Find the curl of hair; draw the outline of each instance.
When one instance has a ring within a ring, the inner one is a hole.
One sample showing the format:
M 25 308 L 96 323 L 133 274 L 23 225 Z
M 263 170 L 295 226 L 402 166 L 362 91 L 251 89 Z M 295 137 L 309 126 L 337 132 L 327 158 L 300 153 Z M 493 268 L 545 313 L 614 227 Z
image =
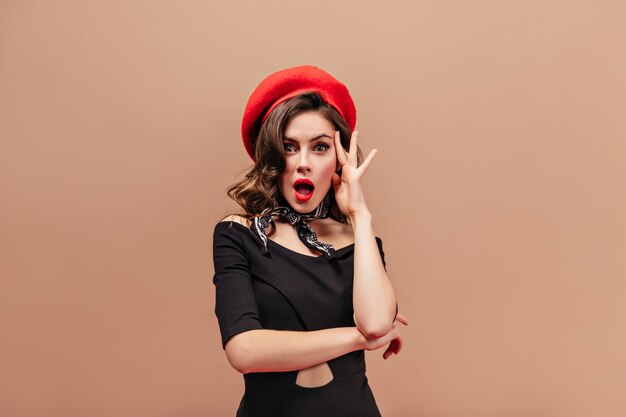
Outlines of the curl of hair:
M 335 108 L 324 101 L 318 93 L 312 92 L 307 92 L 288 99 L 275 107 L 261 126 L 255 144 L 255 162 L 248 170 L 243 179 L 228 187 L 226 194 L 242 208 L 243 212 L 239 213 L 234 213 L 248 220 L 260 215 L 263 210 L 269 207 L 274 208 L 288 204 L 278 187 L 278 179 L 285 167 L 285 155 L 283 142 L 284 134 L 287 124 L 297 115 L 307 112 L 316 112 L 330 122 L 340 133 L 341 144 L 345 151 L 349 150 L 352 132 L 346 122 Z M 333 187 L 328 191 L 330 198 L 329 217 L 342 223 L 349 224 L 349 218 L 340 211 L 335 199 Z M 357 146 L 357 165 L 361 164 L 363 160 L 362 150 Z M 268 237 L 276 231 L 273 222 Z M 341 176 L 341 169 L 337 172 Z

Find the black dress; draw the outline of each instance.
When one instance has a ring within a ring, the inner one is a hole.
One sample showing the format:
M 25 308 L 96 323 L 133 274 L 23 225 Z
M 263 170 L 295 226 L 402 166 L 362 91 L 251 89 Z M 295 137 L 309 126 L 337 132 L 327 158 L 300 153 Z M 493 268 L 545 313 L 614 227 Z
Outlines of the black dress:
M 335 260 L 298 253 L 268 239 L 269 257 L 263 255 L 250 230 L 243 225 L 233 221 L 221 221 L 214 228 L 213 252 L 215 273 L 213 281 L 216 287 L 216 302 L 215 311 L 219 324 L 223 349 L 229 337 L 248 330 L 259 329 L 310 331 L 328 328 L 354 326 L 352 301 L 354 244 L 337 249 Z M 295 383 L 299 371 L 244 373 L 245 391 L 237 411 L 236 417 L 351 417 L 381 417 L 367 379 L 364 350 L 358 350 L 327 361 L 334 378 L 328 383 L 319 387 L 303 387 Z M 385 266 L 382 239 L 376 238 L 381 257 Z

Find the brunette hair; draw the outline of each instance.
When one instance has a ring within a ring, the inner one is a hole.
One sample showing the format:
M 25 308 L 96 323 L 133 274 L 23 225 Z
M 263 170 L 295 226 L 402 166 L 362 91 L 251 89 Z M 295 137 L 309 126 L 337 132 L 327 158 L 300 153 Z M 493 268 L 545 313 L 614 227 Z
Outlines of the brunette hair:
M 301 113 L 313 111 L 318 113 L 332 124 L 340 133 L 341 146 L 348 152 L 352 132 L 344 119 L 334 107 L 324 101 L 321 95 L 315 92 L 307 92 L 291 98 L 277 105 L 260 127 L 258 135 L 254 145 L 255 151 L 255 163 L 248 171 L 243 179 L 230 186 L 227 190 L 227 195 L 231 198 L 243 209 L 243 213 L 235 213 L 249 220 L 259 215 L 265 209 L 269 207 L 273 208 L 287 204 L 278 187 L 278 179 L 285 166 L 285 156 L 283 140 L 285 129 L 290 120 Z M 349 224 L 349 218 L 340 211 L 335 199 L 333 187 L 328 192 L 330 196 L 329 217 L 345 224 Z M 362 150 L 357 146 L 357 165 L 361 164 L 363 160 Z M 275 227 L 273 222 L 267 236 L 271 236 L 275 231 Z M 337 173 L 341 175 L 341 168 Z

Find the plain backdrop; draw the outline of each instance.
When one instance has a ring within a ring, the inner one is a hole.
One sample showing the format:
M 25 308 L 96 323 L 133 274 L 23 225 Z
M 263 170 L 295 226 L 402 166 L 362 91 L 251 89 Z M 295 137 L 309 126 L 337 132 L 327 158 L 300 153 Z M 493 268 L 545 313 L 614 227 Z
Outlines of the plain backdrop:
M 383 239 L 389 275 L 410 325 L 402 328 L 404 351 L 384 362 L 381 350 L 367 353 L 367 376 L 383 416 L 468 417 L 620 417 L 626 415 L 626 190 L 626 7 L 622 1 L 273 1 L 32 1 L 0 0 L 0 414 L 4 417 L 167 417 L 233 416 L 243 393 L 243 378 L 228 363 L 220 342 L 214 307 L 212 235 L 215 222 L 236 207 L 224 192 L 252 164 L 241 144 L 240 125 L 243 108 L 254 87 L 271 72 L 298 65 L 317 65 L 347 84 L 357 105 L 357 125 L 364 154 L 379 149 L 364 180 L 365 197 L 374 217 L 375 232 Z

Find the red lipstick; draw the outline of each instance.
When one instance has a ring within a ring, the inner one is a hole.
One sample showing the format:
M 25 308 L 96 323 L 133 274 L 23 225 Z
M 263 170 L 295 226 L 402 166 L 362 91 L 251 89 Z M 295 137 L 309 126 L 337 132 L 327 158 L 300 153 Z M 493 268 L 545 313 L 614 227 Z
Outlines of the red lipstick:
M 293 185 L 294 189 L 294 194 L 296 199 L 301 202 L 305 202 L 309 200 L 313 196 L 314 190 L 314 184 L 310 179 L 306 178 L 297 178 Z

